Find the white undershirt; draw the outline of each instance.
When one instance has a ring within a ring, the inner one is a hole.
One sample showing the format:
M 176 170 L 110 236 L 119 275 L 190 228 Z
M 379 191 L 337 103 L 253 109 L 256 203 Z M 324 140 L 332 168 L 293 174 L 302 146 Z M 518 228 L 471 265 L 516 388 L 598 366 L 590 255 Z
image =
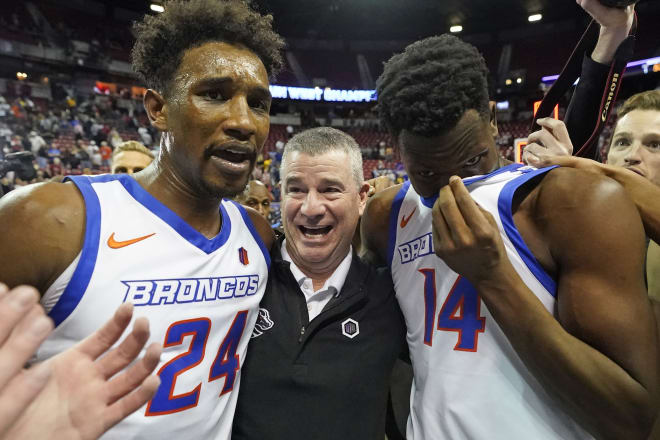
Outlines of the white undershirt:
M 283 260 L 289 262 L 291 272 L 298 283 L 305 297 L 310 321 L 320 314 L 325 306 L 333 296 L 339 296 L 349 270 L 352 260 L 352 245 L 346 256 L 337 267 L 321 288 L 315 291 L 313 287 L 312 279 L 306 276 L 291 259 L 286 248 L 286 239 L 282 242 L 281 251 Z

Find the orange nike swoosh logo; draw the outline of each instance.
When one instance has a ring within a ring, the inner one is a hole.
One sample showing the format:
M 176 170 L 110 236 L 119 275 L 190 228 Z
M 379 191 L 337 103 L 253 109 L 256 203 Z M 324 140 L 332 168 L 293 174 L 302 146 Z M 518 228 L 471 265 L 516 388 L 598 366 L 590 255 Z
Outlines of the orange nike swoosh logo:
M 117 249 L 125 247 L 146 239 L 156 234 L 154 233 L 133 239 L 122 241 L 116 241 L 114 238 L 115 233 L 112 233 L 107 242 L 108 246 L 113 249 Z
M 416 210 L 416 207 L 415 207 L 408 217 L 403 216 L 400 223 L 401 228 L 405 228 L 408 223 L 413 216 Z

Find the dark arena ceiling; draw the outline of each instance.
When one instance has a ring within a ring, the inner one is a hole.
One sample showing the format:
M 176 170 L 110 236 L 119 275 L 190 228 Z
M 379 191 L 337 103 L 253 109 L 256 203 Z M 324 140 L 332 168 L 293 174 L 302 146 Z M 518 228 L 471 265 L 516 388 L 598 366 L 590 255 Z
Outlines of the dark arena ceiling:
M 447 32 L 451 25 L 460 24 L 464 27 L 462 35 L 493 33 L 532 26 L 527 19 L 530 14 L 543 13 L 542 24 L 547 25 L 562 22 L 576 22 L 580 26 L 587 21 L 586 15 L 573 0 L 253 0 L 253 4 L 262 12 L 273 13 L 276 30 L 287 38 L 304 38 L 358 40 L 413 40 L 423 37 Z M 139 13 L 148 12 L 151 1 L 143 0 L 92 0 L 110 7 L 127 9 Z M 658 13 L 659 0 L 642 0 L 637 7 Z M 66 0 L 54 0 L 58 2 L 71 3 Z

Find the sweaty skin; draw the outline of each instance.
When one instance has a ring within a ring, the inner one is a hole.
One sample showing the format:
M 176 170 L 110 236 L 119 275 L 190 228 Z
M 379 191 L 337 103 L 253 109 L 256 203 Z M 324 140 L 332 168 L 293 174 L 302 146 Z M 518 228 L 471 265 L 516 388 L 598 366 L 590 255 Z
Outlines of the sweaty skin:
M 621 187 L 611 180 L 592 174 L 561 168 L 550 171 L 533 189 L 522 189 L 514 203 L 514 222 L 525 242 L 544 269 L 558 281 L 558 309 L 556 320 L 522 282 L 506 257 L 501 238 L 492 217 L 480 212 L 459 178 L 447 186 L 442 168 L 437 171 L 442 188 L 434 209 L 434 241 L 436 252 L 454 270 L 470 280 L 516 351 L 528 368 L 571 415 L 596 436 L 604 438 L 646 438 L 653 422 L 657 405 L 657 373 L 658 359 L 655 321 L 647 300 L 641 272 L 644 254 L 644 232 L 639 215 Z M 367 206 L 362 219 L 362 237 L 368 256 L 379 263 L 386 261 L 390 208 L 399 185 L 374 196 Z M 427 146 L 446 145 L 448 149 L 465 144 L 460 122 L 455 128 L 457 136 L 447 135 L 441 144 L 437 138 Z M 466 177 L 460 170 L 460 162 L 447 171 Z
M 219 205 L 222 197 L 235 195 L 245 187 L 255 162 L 268 134 L 270 99 L 267 72 L 261 60 L 252 52 L 241 46 L 218 42 L 210 42 L 185 51 L 176 76 L 186 80 L 176 81 L 166 97 L 151 89 L 145 95 L 145 107 L 151 123 L 164 134 L 160 154 L 149 167 L 134 176 L 138 183 L 190 225 L 208 238 L 216 236 L 221 227 Z M 22 284 L 33 285 L 43 294 L 81 251 L 85 228 L 85 211 L 83 199 L 73 183 L 49 183 L 26 186 L 2 198 L 0 202 L 0 222 L 10 233 L 0 235 L 0 261 L 12 263 L 0 265 L 0 277 L 10 288 Z M 247 209 L 252 221 L 269 249 L 274 239 L 270 226 L 255 210 Z M 227 148 L 239 151 L 245 159 L 240 165 L 229 164 L 225 158 Z
M 650 241 L 647 253 L 647 277 L 649 298 L 650 297 L 658 303 L 660 300 L 660 247 L 656 242 Z

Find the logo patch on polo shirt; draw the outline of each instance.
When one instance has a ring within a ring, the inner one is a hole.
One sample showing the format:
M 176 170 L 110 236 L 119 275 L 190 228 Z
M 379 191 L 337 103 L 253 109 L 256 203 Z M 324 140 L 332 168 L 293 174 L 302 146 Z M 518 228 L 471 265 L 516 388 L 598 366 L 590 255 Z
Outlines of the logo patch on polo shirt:
M 347 337 L 351 339 L 355 338 L 359 333 L 359 326 L 358 322 L 350 318 L 342 322 L 342 334 Z
M 254 328 L 252 333 L 251 338 L 255 338 L 261 335 L 266 331 L 270 329 L 274 326 L 274 322 L 273 322 L 267 309 L 260 308 L 258 313 L 258 317 Z

